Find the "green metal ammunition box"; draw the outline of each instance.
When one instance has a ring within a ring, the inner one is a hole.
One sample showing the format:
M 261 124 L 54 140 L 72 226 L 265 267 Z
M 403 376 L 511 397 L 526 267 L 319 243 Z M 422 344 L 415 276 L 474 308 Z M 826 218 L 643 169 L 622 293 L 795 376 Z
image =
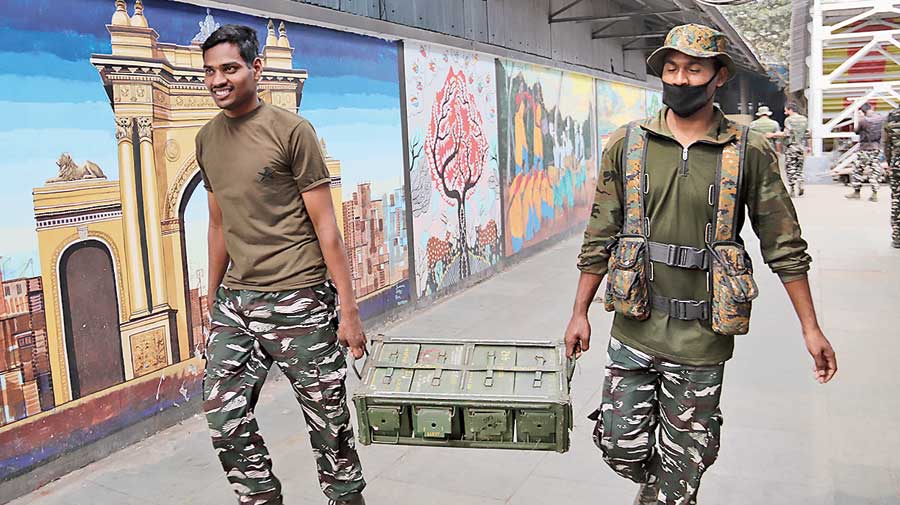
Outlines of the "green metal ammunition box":
M 362 384 L 353 396 L 359 423 L 359 441 L 366 446 L 372 443 L 433 446 L 568 451 L 572 419 L 569 385 L 573 365 L 565 358 L 565 347 L 562 342 L 437 339 L 377 336 L 372 342 L 371 352 L 361 374 Z

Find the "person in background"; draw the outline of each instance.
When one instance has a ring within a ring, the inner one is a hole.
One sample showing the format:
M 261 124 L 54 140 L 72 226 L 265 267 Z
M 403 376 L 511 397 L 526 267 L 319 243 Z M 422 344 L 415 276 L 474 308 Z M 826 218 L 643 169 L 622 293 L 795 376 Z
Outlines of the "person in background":
M 856 132 L 859 136 L 859 147 L 854 168 L 851 177 L 851 183 L 853 190 L 844 197 L 851 199 L 860 199 L 862 186 L 867 180 L 873 189 L 868 201 L 877 202 L 877 195 L 879 188 L 879 180 L 881 176 L 881 161 L 882 139 L 884 118 L 876 112 L 869 103 L 865 103 L 859 109 L 860 113 L 856 118 Z
M 883 144 L 885 157 L 890 170 L 891 210 L 892 246 L 900 249 L 900 107 L 896 107 L 888 114 L 884 123 Z
M 799 106 L 794 102 L 790 102 L 785 107 L 784 112 L 786 116 L 784 123 L 784 131 L 776 133 L 767 134 L 768 139 L 781 138 L 785 160 L 785 170 L 790 197 L 803 196 L 804 192 L 804 171 L 805 155 L 808 151 L 808 119 L 799 112 Z
M 780 132 L 781 128 L 777 121 L 771 119 L 772 113 L 769 107 L 765 105 L 761 105 L 756 112 L 757 119 L 756 119 L 750 123 L 750 129 L 758 132 L 769 138 L 774 150 L 776 147 L 774 134 Z

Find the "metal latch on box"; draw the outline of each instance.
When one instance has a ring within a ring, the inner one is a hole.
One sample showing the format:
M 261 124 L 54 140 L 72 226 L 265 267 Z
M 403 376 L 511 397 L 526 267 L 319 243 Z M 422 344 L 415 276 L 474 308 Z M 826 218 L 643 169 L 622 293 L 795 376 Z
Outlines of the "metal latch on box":
M 392 376 L 395 370 L 393 367 L 390 367 L 385 370 L 385 375 L 382 381 L 385 385 L 391 384 L 392 380 Z M 388 357 L 388 362 L 396 363 L 399 359 L 399 350 L 394 350 Z
M 493 368 L 487 368 L 485 376 L 484 385 L 486 387 L 492 387 L 494 382 L 493 377 Z M 491 367 L 494 365 L 496 358 L 496 353 L 493 351 L 489 351 L 487 354 L 487 366 Z
M 542 376 L 543 372 L 539 370 L 535 372 L 535 377 L 533 381 L 533 388 L 538 388 L 538 389 L 542 387 Z M 542 366 L 546 363 L 546 359 L 540 355 L 536 355 L 535 358 L 538 366 Z

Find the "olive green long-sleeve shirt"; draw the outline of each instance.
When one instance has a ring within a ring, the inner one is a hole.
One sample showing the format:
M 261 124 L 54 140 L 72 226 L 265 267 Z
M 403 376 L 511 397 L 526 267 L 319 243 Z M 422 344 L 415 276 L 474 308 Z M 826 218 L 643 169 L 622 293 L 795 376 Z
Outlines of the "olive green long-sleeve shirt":
M 649 191 L 645 198 L 646 214 L 650 220 L 650 239 L 657 242 L 703 248 L 706 223 L 712 222 L 714 209 L 708 203 L 709 186 L 715 183 L 717 162 L 723 148 L 734 136 L 727 133 L 727 119 L 716 108 L 717 122 L 705 136 L 685 149 L 675 139 L 664 119 L 668 109 L 664 108 L 643 127 L 648 131 L 646 172 L 649 178 Z M 795 210 L 781 179 L 776 156 L 765 136 L 749 131 L 740 200 L 738 231 L 747 216 L 760 240 L 764 260 L 783 282 L 804 278 L 811 262 L 806 243 L 802 238 Z M 672 318 L 660 311 L 654 311 L 646 321 L 636 321 L 616 313 L 611 334 L 627 344 L 656 356 L 687 365 L 703 365 L 719 363 L 730 358 L 733 352 L 734 337 L 713 333 L 710 321 L 685 321 Z M 586 229 L 578 264 L 580 271 L 601 275 L 606 275 L 609 253 L 604 246 L 622 229 L 624 196 L 622 170 L 626 139 L 624 126 L 612 134 L 602 155 L 601 170 L 591 216 Z M 678 299 L 709 300 L 706 272 L 671 267 L 655 262 L 652 290 L 655 294 Z

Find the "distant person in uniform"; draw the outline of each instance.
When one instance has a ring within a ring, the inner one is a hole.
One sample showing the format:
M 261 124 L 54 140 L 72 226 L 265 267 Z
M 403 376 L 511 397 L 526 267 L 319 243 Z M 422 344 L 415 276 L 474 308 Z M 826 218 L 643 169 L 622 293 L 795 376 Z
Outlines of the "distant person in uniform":
M 872 190 L 869 201 L 877 202 L 877 195 L 879 188 L 879 180 L 881 176 L 881 161 L 882 139 L 884 118 L 868 103 L 864 103 L 859 109 L 860 113 L 857 117 L 855 130 L 859 137 L 859 148 L 851 177 L 852 191 L 844 197 L 851 199 L 860 199 L 862 185 L 868 181 Z
M 196 137 L 196 155 L 209 203 L 208 256 L 211 327 L 206 352 L 203 404 L 215 451 L 241 505 L 283 505 L 282 486 L 272 471 L 271 457 L 259 432 L 254 410 L 269 369 L 276 363 L 288 379 L 304 415 L 317 466 L 320 485 L 330 504 L 365 505 L 361 492 L 366 485 L 355 446 L 344 381 L 347 367 L 342 346 L 348 346 L 355 357 L 362 357 L 366 341 L 350 276 L 350 270 L 332 204 L 329 174 L 316 132 L 308 121 L 293 112 L 260 101 L 258 86 L 263 70 L 256 31 L 247 26 L 225 25 L 213 32 L 202 45 L 205 83 L 221 112 L 204 125 Z M 339 294 L 341 306 L 340 323 L 335 309 Z
M 769 107 L 765 105 L 759 107 L 756 113 L 757 119 L 756 119 L 750 123 L 750 129 L 758 132 L 769 138 L 774 150 L 775 146 L 774 134 L 780 132 L 781 128 L 777 121 L 771 119 L 772 113 Z
M 800 113 L 798 104 L 791 102 L 785 106 L 784 112 L 786 116 L 784 123 L 784 130 L 781 132 L 768 134 L 769 139 L 781 138 L 785 160 L 785 171 L 790 196 L 804 196 L 804 169 L 805 155 L 808 149 L 808 119 Z
M 888 114 L 884 123 L 883 140 L 884 154 L 890 170 L 891 210 L 892 246 L 900 249 L 900 107 L 896 107 Z

